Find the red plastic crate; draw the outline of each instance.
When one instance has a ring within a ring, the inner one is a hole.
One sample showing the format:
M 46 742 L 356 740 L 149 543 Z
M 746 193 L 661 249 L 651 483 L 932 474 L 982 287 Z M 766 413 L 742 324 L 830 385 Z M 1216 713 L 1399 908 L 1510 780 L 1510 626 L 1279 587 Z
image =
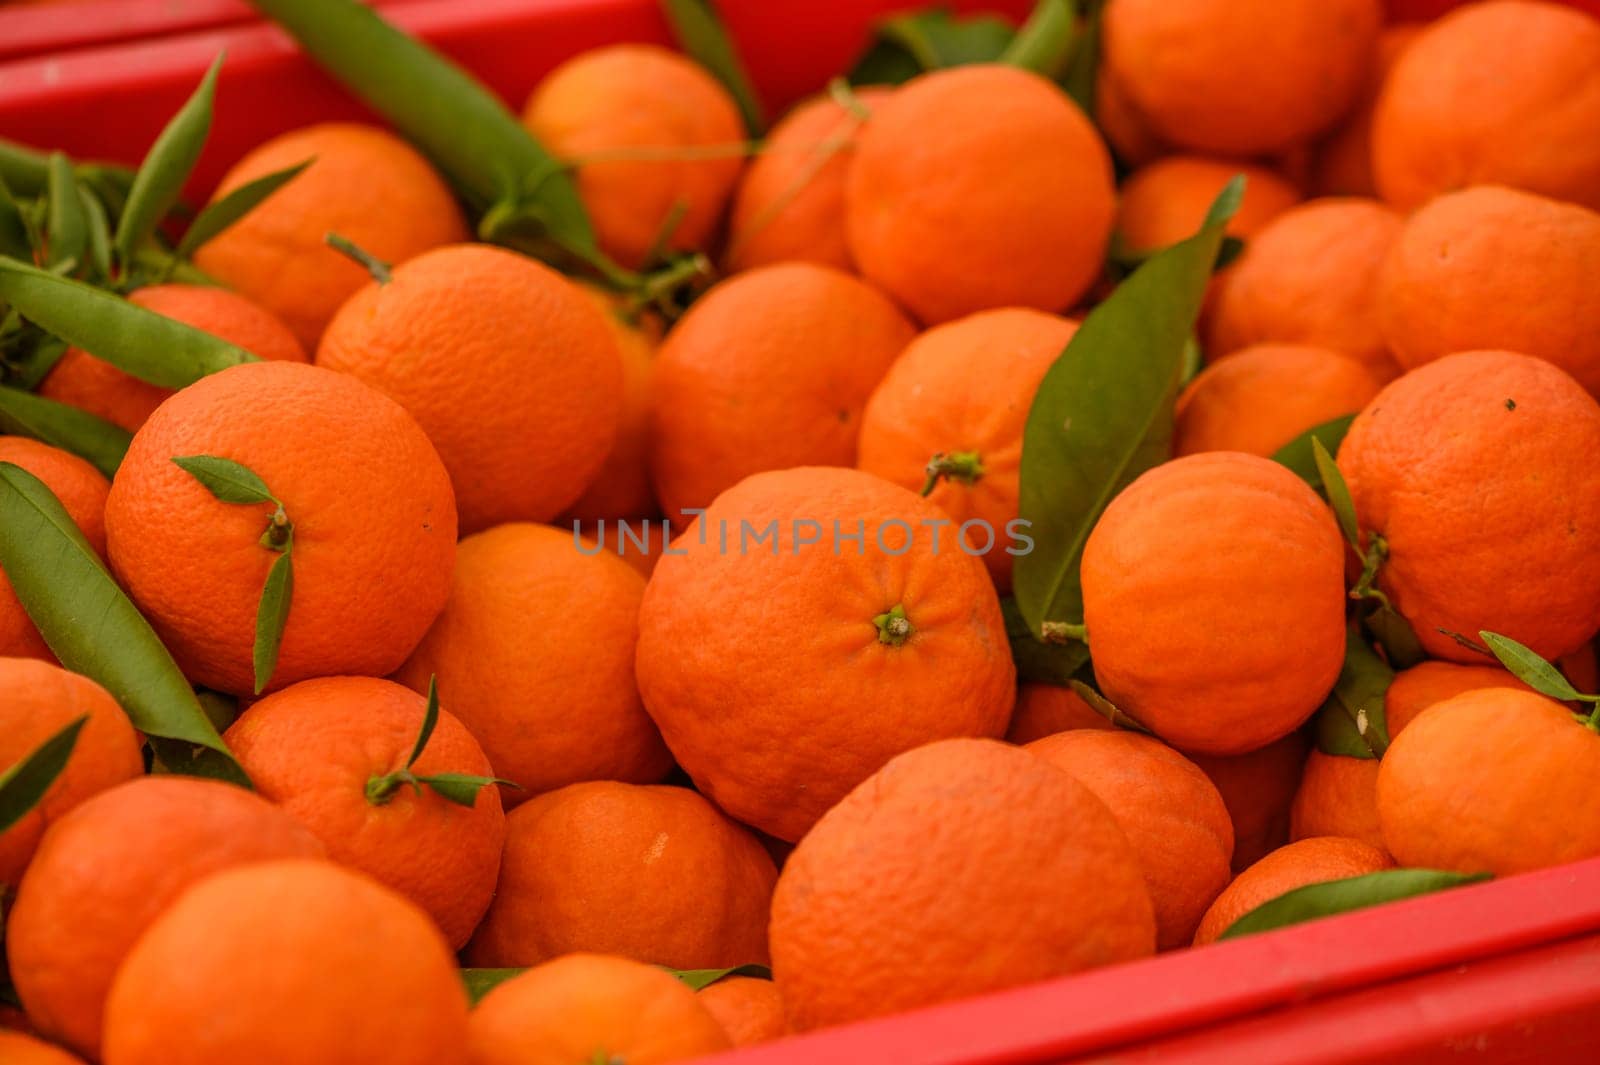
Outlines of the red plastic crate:
M 881 1065 L 1010 1065 L 1078 1061 L 1189 1063 L 1426 1063 L 1465 1060 L 1572 1065 L 1600 1060 L 1600 859 L 917 1012 L 795 1038 L 717 1059 L 740 1065 L 806 1065 L 859 1062 Z M 0 63 L 0 136 L 80 155 L 134 163 L 221 48 L 230 56 L 219 86 L 216 129 L 191 193 L 203 194 L 227 165 L 260 140 L 303 123 L 367 113 L 302 58 L 279 31 L 231 16 L 199 31 Z M 552 65 L 584 48 L 620 40 L 667 41 L 667 29 L 653 0 L 389 0 L 387 14 L 472 69 L 515 107 Z M 874 20 L 892 11 L 926 6 L 916 0 L 720 0 L 768 106 L 779 107 L 817 89 L 861 50 Z M 969 1 L 952 6 L 1024 15 L 1032 0 Z M 159 0 L 168 7 L 239 12 L 230 0 Z M 71 7 L 54 9 L 53 17 L 71 20 Z

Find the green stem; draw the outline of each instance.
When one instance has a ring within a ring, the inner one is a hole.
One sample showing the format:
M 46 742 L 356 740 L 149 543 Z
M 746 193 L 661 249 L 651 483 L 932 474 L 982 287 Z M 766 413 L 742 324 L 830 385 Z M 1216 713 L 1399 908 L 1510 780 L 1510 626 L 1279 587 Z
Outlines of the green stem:
M 325 243 L 363 267 L 381 285 L 389 283 L 392 279 L 392 268 L 390 264 L 361 248 L 350 240 L 335 233 L 331 232 L 325 235 Z
M 985 473 L 979 454 L 975 450 L 949 453 L 940 452 L 933 455 L 925 466 L 926 480 L 921 491 L 922 496 L 928 496 L 942 479 L 948 478 L 969 485 L 975 484 Z
M 370 777 L 364 790 L 366 800 L 373 805 L 386 805 L 405 784 L 418 785 L 413 775 L 408 769 L 402 768 L 383 775 Z
M 873 623 L 877 630 L 879 642 L 897 647 L 903 645 L 916 630 L 908 618 L 903 604 L 897 604 L 888 611 L 873 618 Z
M 1041 626 L 1040 636 L 1043 643 L 1060 645 L 1071 642 L 1088 643 L 1088 635 L 1086 626 L 1082 624 L 1056 621 L 1044 621 Z

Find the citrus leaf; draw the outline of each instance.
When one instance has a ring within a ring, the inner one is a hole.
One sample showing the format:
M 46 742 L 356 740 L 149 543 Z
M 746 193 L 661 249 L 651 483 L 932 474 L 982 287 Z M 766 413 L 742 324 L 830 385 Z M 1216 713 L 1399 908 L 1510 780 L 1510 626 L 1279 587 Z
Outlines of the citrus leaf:
M 102 280 L 109 279 L 112 272 L 112 240 L 109 223 L 105 209 L 96 196 L 88 187 L 80 182 L 77 188 L 84 207 L 88 236 L 88 247 L 90 263 L 93 267 L 93 276 Z
M 24 210 L 7 183 L 0 178 L 0 255 L 31 262 L 33 254 L 32 234 Z
M 48 265 L 55 266 L 71 260 L 81 260 L 88 242 L 88 223 L 70 162 L 66 156 L 58 152 L 51 155 L 49 164 L 47 232 L 48 236 Z
M 149 150 L 137 172 L 121 216 L 115 237 L 116 258 L 124 265 L 131 263 L 136 250 L 156 233 L 157 228 L 176 202 L 202 152 L 211 127 L 216 82 L 225 58 L 220 54 L 204 75 L 197 89 L 168 123 Z
M 1351 493 L 1333 457 L 1320 439 L 1314 436 L 1310 442 L 1314 465 L 1322 482 L 1325 493 L 1337 519 L 1340 529 L 1349 545 L 1359 554 L 1363 554 L 1358 521 Z
M 1387 602 L 1379 602 L 1363 619 L 1363 627 L 1384 650 L 1387 659 L 1396 669 L 1404 669 L 1416 665 L 1426 658 L 1425 652 L 1410 623 Z
M 259 603 L 253 651 L 254 690 L 257 695 L 265 689 L 275 671 L 290 609 L 293 590 L 292 538 L 289 546 L 281 552 L 269 571 Z
M 1426 869 L 1391 869 L 1361 876 L 1309 885 L 1286 893 L 1243 915 L 1219 936 L 1219 940 L 1235 938 L 1488 880 L 1489 873 L 1468 874 Z
M 1320 441 L 1326 451 L 1330 454 L 1336 453 L 1355 416 L 1350 414 L 1327 421 L 1309 429 L 1280 448 L 1271 458 L 1288 468 L 1313 488 L 1320 491 L 1323 487 L 1323 480 L 1317 464 L 1313 448 L 1313 441 Z
M 114 475 L 131 441 L 131 434 L 115 425 L 74 407 L 6 386 L 0 386 L 0 430 L 14 434 L 28 436 L 83 457 L 109 478 Z
M 675 36 L 686 52 L 714 75 L 729 92 L 739 109 L 747 130 L 752 136 L 759 136 L 766 126 L 763 112 L 743 62 L 711 0 L 661 0 L 662 9 L 673 29 Z
M 32 197 L 43 193 L 49 181 L 48 156 L 13 142 L 0 138 L 0 178 L 17 196 Z
M 1045 643 L 1035 636 L 1012 598 L 1008 597 L 1000 601 L 1013 660 L 1017 670 L 1019 680 L 1043 682 L 1065 687 L 1089 660 L 1090 652 L 1087 644 L 1079 641 L 1070 641 L 1066 643 Z
M 416 782 L 425 785 L 450 802 L 469 808 L 475 806 L 478 794 L 485 787 L 502 784 L 515 787 L 514 782 L 498 778 L 455 773 L 441 773 L 414 777 Z
M 417 738 L 404 767 L 408 769 L 413 766 L 423 753 L 436 726 L 439 714 L 439 701 L 437 691 L 437 676 L 430 676 L 424 719 Z
M 1105 0 L 1087 0 L 1087 13 L 1081 31 L 1081 37 L 1066 71 L 1059 80 L 1061 85 L 1085 113 L 1092 118 L 1095 114 L 1095 89 L 1101 53 L 1102 19 Z
M 303 172 L 314 160 L 309 159 L 296 165 L 264 175 L 237 188 L 203 208 L 185 232 L 174 253 L 178 259 L 191 258 L 197 250 L 241 219 L 280 188 Z
M 26 318 L 56 336 L 145 381 L 165 388 L 180 389 L 207 375 L 242 363 L 257 361 L 253 355 L 217 337 L 135 305 L 108 292 L 11 260 L 0 259 L 0 298 L 9 302 Z
M 850 84 L 900 84 L 925 71 L 966 64 L 992 62 L 999 59 L 1015 36 L 1015 29 L 1002 18 L 986 15 L 958 19 L 943 11 L 928 11 L 888 18 L 877 26 L 875 41 L 857 62 L 848 77 Z
M 97 681 L 120 703 L 135 728 L 149 738 L 160 760 L 170 769 L 223 779 L 248 786 L 248 780 L 205 715 L 194 692 L 152 629 L 116 584 L 59 501 L 39 479 L 14 464 L 0 463 L 0 561 L 26 611 L 64 667 Z
M 80 731 L 89 718 L 85 715 L 78 718 L 57 732 L 20 761 L 0 773 L 0 833 L 5 832 L 35 808 L 64 769 L 74 748 Z
M 173 457 L 172 462 L 189 473 L 220 501 L 233 504 L 277 503 L 264 481 L 246 466 L 232 460 L 210 455 Z
M 1168 458 L 1173 425 L 1173 409 L 1185 347 L 1190 338 L 1227 220 L 1237 210 L 1244 179 L 1236 176 L 1219 196 L 1199 233 L 1152 256 L 1089 314 L 1042 381 L 1027 418 L 1021 467 L 1020 517 L 1030 523 L 1037 548 L 1014 559 L 1014 593 L 1019 609 L 1036 636 L 1046 621 L 1078 621 L 1082 615 L 1079 563 L 1088 534 L 1111 499 L 1141 473 Z
M 767 980 L 773 979 L 770 967 L 757 964 L 747 964 L 729 968 L 690 970 L 681 970 L 667 969 L 668 972 L 697 992 L 729 976 L 743 976 Z
M 1582 695 L 1552 664 L 1524 645 L 1507 637 L 1483 630 L 1479 635 L 1485 644 L 1506 669 L 1536 691 L 1559 701 L 1595 701 L 1595 697 Z
M 462 968 L 459 974 L 471 1005 L 476 1006 L 488 993 L 501 984 L 527 971 L 527 967 L 508 967 L 504 968 Z
M 1386 719 L 1385 696 L 1395 672 L 1353 631 L 1347 635 L 1345 661 L 1333 690 L 1316 715 L 1314 724 L 1318 749 L 1327 754 L 1367 759 L 1382 758 L 1390 741 Z
M 1035 72 L 1052 79 L 1064 74 L 1078 44 L 1078 23 L 1074 0 L 1038 0 L 1028 19 L 1013 38 L 1000 57 L 1000 62 Z

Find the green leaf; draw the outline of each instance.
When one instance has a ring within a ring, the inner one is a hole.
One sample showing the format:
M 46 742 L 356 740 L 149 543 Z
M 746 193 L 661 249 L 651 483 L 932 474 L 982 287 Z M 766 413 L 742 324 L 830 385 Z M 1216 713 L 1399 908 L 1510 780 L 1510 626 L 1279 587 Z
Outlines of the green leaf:
M 54 654 L 67 669 L 97 681 L 121 704 L 135 728 L 148 737 L 163 763 L 174 770 L 215 777 L 248 786 L 248 780 L 205 715 L 194 692 L 150 626 L 116 584 L 59 501 L 39 479 L 14 464 L 0 463 L 0 562 L 21 602 Z
M 71 164 L 66 156 L 58 152 L 51 155 L 49 165 L 48 202 L 48 265 L 55 266 L 71 260 L 81 260 L 88 242 L 88 224 L 82 199 L 78 191 Z
M 93 269 L 93 276 L 102 281 L 109 279 L 112 273 L 112 240 L 108 218 L 104 207 L 96 196 L 87 186 L 80 183 L 78 189 L 84 207 L 88 238 L 89 259 Z
M 851 84 L 900 84 L 925 71 L 966 64 L 992 62 L 1000 59 L 1015 35 L 1015 29 L 1002 18 L 986 15 L 957 19 L 946 12 L 934 10 L 889 18 L 878 25 L 875 42 L 854 66 L 848 79 Z
M 257 695 L 264 691 L 276 669 L 283 636 L 290 611 L 293 589 L 292 539 L 290 546 L 279 554 L 268 574 L 259 603 L 253 652 L 254 690 Z
M 1033 71 L 1053 80 L 1065 73 L 1078 43 L 1078 23 L 1074 0 L 1038 0 L 1027 21 L 1017 33 L 1000 57 L 1000 62 Z
M 413 766 L 423 753 L 436 726 L 440 710 L 437 689 L 437 676 L 430 676 L 424 719 L 417 738 L 404 767 L 408 769 Z
M 1198 234 L 1152 256 L 1089 315 L 1044 378 L 1031 407 L 1025 429 L 1021 467 L 1020 516 L 1030 522 L 1036 550 L 1014 559 L 1014 593 L 1019 609 L 1036 635 L 1046 621 L 1078 621 L 1082 616 L 1079 562 L 1088 535 L 1110 500 L 1141 473 L 1169 457 L 1174 404 L 1185 347 L 1192 332 L 1226 223 L 1238 206 L 1244 179 L 1237 176 L 1218 197 Z
M 108 292 L 11 260 L 0 259 L 0 298 L 10 302 L 23 316 L 47 331 L 145 381 L 168 389 L 180 389 L 207 375 L 243 363 L 257 361 L 253 355 L 217 337 L 135 305 Z
M 216 82 L 225 58 L 218 54 L 194 93 L 168 123 L 147 153 L 137 173 L 120 219 L 115 238 L 117 258 L 124 265 L 130 264 L 137 249 L 155 234 L 157 228 L 176 202 L 202 152 L 211 127 Z
M 1066 72 L 1059 80 L 1062 86 L 1086 114 L 1092 118 L 1095 114 L 1095 89 L 1101 52 L 1102 18 L 1105 0 L 1087 0 L 1087 15 L 1081 31 L 1081 38 Z
M 190 259 L 197 250 L 241 219 L 280 188 L 301 174 L 315 160 L 309 159 L 302 163 L 270 173 L 246 183 L 203 208 L 185 232 L 174 253 L 178 259 Z
M 1381 758 L 1390 743 L 1386 719 L 1385 695 L 1394 677 L 1394 670 L 1368 646 L 1355 631 L 1347 635 L 1345 660 L 1335 687 L 1315 717 L 1314 725 L 1318 749 L 1327 754 L 1367 759 Z
M 773 978 L 769 967 L 757 964 L 747 964 L 728 968 L 693 970 L 681 970 L 667 969 L 671 974 L 697 992 L 727 977 L 734 976 L 743 976 L 768 980 Z
M 0 431 L 31 437 L 83 457 L 109 478 L 114 475 L 132 439 L 131 434 L 115 425 L 74 407 L 6 386 L 0 386 Z
M 416 782 L 425 785 L 450 802 L 469 808 L 473 807 L 482 788 L 500 784 L 516 787 L 514 782 L 499 778 L 453 773 L 442 773 L 414 777 Z
M 173 457 L 172 462 L 189 473 L 220 501 L 232 504 L 278 503 L 263 480 L 245 465 L 229 459 L 207 455 Z
M 1063 643 L 1046 643 L 1035 636 L 1012 597 L 1000 600 L 1008 638 L 1019 680 L 1044 682 L 1065 688 L 1090 659 L 1088 644 L 1078 641 Z
M 1315 457 L 1313 441 L 1320 442 L 1327 453 L 1335 454 L 1356 415 L 1348 414 L 1328 421 L 1313 427 L 1283 446 L 1272 456 L 1274 460 L 1285 466 L 1319 492 L 1323 487 L 1323 479 Z
M 1320 439 L 1314 436 L 1310 442 L 1313 460 L 1327 497 L 1337 519 L 1340 529 L 1349 545 L 1359 554 L 1363 552 L 1357 515 L 1350 491 L 1333 457 Z
M 44 193 L 49 180 L 49 164 L 47 155 L 0 137 L 0 179 L 19 197 L 33 197 Z
M 1481 631 L 1480 636 L 1488 648 L 1507 670 L 1534 690 L 1559 701 L 1596 701 L 1596 697 L 1583 695 L 1549 662 L 1521 643 L 1493 632 Z
M 460 970 L 460 977 L 466 990 L 470 1005 L 476 1006 L 488 993 L 501 984 L 527 971 L 527 967 L 508 967 L 506 968 L 464 968 Z
M 1218 940 L 1235 938 L 1488 880 L 1489 873 L 1468 874 L 1424 869 L 1392 869 L 1362 876 L 1308 885 L 1286 893 L 1245 914 L 1219 935 Z
M 24 207 L 17 199 L 5 181 L 0 178 L 0 255 L 32 262 L 34 247 L 33 236 Z
M 12 827 L 36 807 L 65 768 L 81 730 L 89 718 L 85 714 L 65 726 L 20 761 L 0 773 L 0 834 Z
M 1389 603 L 1380 601 L 1362 620 L 1363 627 L 1383 648 L 1389 662 L 1397 669 L 1406 669 L 1419 663 L 1426 658 L 1426 654 L 1413 628 Z
M 253 5 L 289 32 L 319 65 L 390 122 L 440 167 L 470 204 L 480 210 L 501 201 L 534 205 L 551 242 L 611 276 L 624 273 L 599 252 L 588 218 L 569 173 L 528 132 L 497 97 L 462 68 L 395 27 L 358 0 L 250 0 Z
M 740 111 L 747 129 L 752 136 L 759 136 L 766 126 L 763 112 L 743 62 L 711 0 L 661 0 L 661 5 L 677 39 L 687 53 L 717 77 L 732 96 Z

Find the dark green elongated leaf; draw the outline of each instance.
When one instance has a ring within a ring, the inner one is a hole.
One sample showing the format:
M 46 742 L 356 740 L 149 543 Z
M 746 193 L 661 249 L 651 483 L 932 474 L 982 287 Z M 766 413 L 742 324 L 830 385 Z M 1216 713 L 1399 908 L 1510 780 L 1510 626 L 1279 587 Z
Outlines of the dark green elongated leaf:
M 1333 691 L 1316 715 L 1315 726 L 1318 749 L 1327 754 L 1367 759 L 1381 758 L 1390 743 L 1386 719 L 1385 696 L 1395 672 L 1353 631 L 1347 635 L 1345 661 Z
M 1489 873 L 1468 874 L 1426 869 L 1393 869 L 1356 877 L 1309 885 L 1289 892 L 1245 914 L 1219 936 L 1219 940 L 1236 938 L 1391 902 L 1485 881 L 1491 878 Z
M 83 204 L 88 235 L 88 254 L 95 278 L 102 280 L 109 279 L 112 273 L 112 237 L 108 218 L 104 207 L 98 198 L 87 186 L 80 182 L 77 188 Z
M 1088 534 L 1110 500 L 1141 473 L 1166 459 L 1170 452 L 1174 403 L 1185 346 L 1192 332 L 1227 221 L 1238 208 L 1244 178 L 1236 177 L 1218 198 L 1198 234 L 1152 256 L 1089 315 L 1045 377 L 1032 404 L 1024 433 L 1019 515 L 1030 523 L 1036 549 L 1014 560 L 1014 595 L 1031 631 L 1038 635 L 1046 621 L 1081 621 L 1082 611 L 1079 563 Z
M 128 168 L 116 165 L 90 163 L 77 167 L 78 178 L 102 202 L 111 217 L 119 218 L 125 207 L 135 176 L 134 172 Z
M 108 292 L 11 260 L 0 259 L 0 298 L 12 304 L 26 318 L 69 343 L 99 357 L 141 380 L 166 388 L 180 389 L 207 375 L 243 363 L 257 361 L 255 356 L 217 337 L 135 305 Z
M 33 254 L 33 244 L 32 235 L 24 209 L 4 180 L 0 178 L 0 255 L 32 262 Z
M 527 971 L 527 967 L 507 967 L 505 968 L 464 968 L 460 970 L 460 976 L 467 993 L 470 1004 L 476 1006 L 488 993 L 501 984 Z
M 753 136 L 758 136 L 766 129 L 762 108 L 743 62 L 711 0 L 661 0 L 661 5 L 677 39 L 687 53 L 716 76 L 732 96 L 740 111 L 748 131 Z
M 1480 637 L 1488 648 L 1506 669 L 1536 691 L 1559 701 L 1596 701 L 1599 697 L 1582 695 L 1559 671 L 1555 666 L 1521 643 L 1493 632 L 1481 631 Z
M 1389 662 L 1397 669 L 1406 669 L 1423 661 L 1426 657 L 1425 652 L 1411 625 L 1387 602 L 1379 602 L 1362 620 L 1363 627 L 1383 649 Z
M 178 259 L 191 258 L 198 249 L 241 219 L 280 188 L 303 172 L 314 160 L 308 159 L 300 164 L 270 173 L 245 184 L 203 208 L 186 230 L 174 253 Z
M 131 441 L 131 435 L 121 428 L 77 408 L 10 387 L 0 386 L 0 430 L 18 435 L 28 436 L 68 451 L 87 460 L 109 478 L 114 475 Z
M 276 669 L 283 636 L 291 607 L 293 589 L 292 538 L 289 547 L 282 552 L 271 567 L 259 602 L 253 654 L 255 694 L 260 694 L 266 687 Z
M 416 782 L 425 785 L 450 802 L 469 808 L 475 805 L 479 792 L 485 787 L 502 784 L 515 787 L 515 783 L 500 778 L 454 773 L 440 773 L 414 777 Z
M 149 737 L 163 763 L 172 769 L 221 778 L 248 786 L 248 780 L 205 715 L 193 691 L 150 626 L 117 585 L 58 500 L 38 478 L 11 463 L 0 463 L 0 562 L 31 619 L 64 667 L 98 681 L 120 703 L 135 728 Z
M 1313 440 L 1320 441 L 1329 454 L 1336 453 L 1355 415 L 1351 414 L 1333 419 L 1313 427 L 1280 448 L 1273 456 L 1274 460 L 1287 467 L 1315 489 L 1321 490 L 1323 486 L 1322 476 L 1318 468 L 1313 448 Z
M 1033 11 L 1000 57 L 1000 62 L 1036 72 L 1052 80 L 1064 74 L 1078 44 L 1078 25 L 1075 0 L 1037 0 Z
M 173 463 L 188 472 L 220 501 L 232 504 L 278 503 L 264 481 L 248 467 L 235 461 L 211 455 L 173 457 Z
M 88 242 L 88 225 L 82 199 L 79 194 L 70 161 L 62 153 L 55 153 L 50 157 L 48 191 L 48 264 L 54 266 L 72 260 L 81 261 Z
M 888 18 L 878 26 L 875 42 L 856 63 L 847 79 L 852 84 L 900 84 L 925 71 L 966 64 L 997 61 L 1015 36 L 1015 29 L 1002 18 L 986 15 L 958 19 L 943 11 L 934 10 Z
M 1044 682 L 1065 688 L 1089 661 L 1090 652 L 1087 644 L 1076 640 L 1065 643 L 1046 643 L 1036 637 L 1023 617 L 1013 598 L 1007 597 L 1001 603 L 1013 660 L 1017 668 L 1019 680 Z
M 1081 36 L 1066 72 L 1059 80 L 1062 86 L 1086 114 L 1092 118 L 1096 113 L 1095 89 L 1101 50 L 1101 37 L 1102 15 L 1106 0 L 1087 0 L 1087 14 L 1081 32 Z
M 225 58 L 219 54 L 203 77 L 197 89 L 168 123 L 147 153 L 136 175 L 116 231 L 115 244 L 118 260 L 125 264 L 131 263 L 135 250 L 151 237 L 176 202 L 202 152 L 211 127 L 216 82 Z
M 1359 554 L 1364 553 L 1356 511 L 1350 491 L 1330 452 L 1319 438 L 1313 437 L 1310 443 L 1314 462 L 1323 485 L 1324 491 L 1337 519 L 1340 529 L 1349 545 Z
M 621 271 L 599 252 L 587 215 L 567 171 L 523 127 L 498 98 L 462 68 L 401 31 L 358 0 L 250 0 L 253 5 L 295 37 L 315 61 L 403 133 L 439 166 L 473 207 L 484 209 L 495 203 L 533 204 L 550 241 L 611 275 Z
M 410 769 L 421 756 L 425 749 L 437 724 L 440 709 L 437 688 L 437 676 L 430 676 L 430 680 L 426 703 L 424 720 L 412 750 L 405 764 L 405 768 Z
M 0 178 L 18 197 L 31 197 L 39 195 L 45 191 L 49 178 L 48 156 L 19 144 L 0 138 Z
M 772 976 L 770 968 L 757 964 L 748 964 L 729 968 L 697 970 L 666 970 L 694 990 L 699 991 L 729 976 L 742 976 L 770 980 Z
M 0 773 L 0 834 L 9 829 L 35 808 L 66 766 L 81 730 L 88 719 L 85 715 L 68 724 L 20 761 Z

